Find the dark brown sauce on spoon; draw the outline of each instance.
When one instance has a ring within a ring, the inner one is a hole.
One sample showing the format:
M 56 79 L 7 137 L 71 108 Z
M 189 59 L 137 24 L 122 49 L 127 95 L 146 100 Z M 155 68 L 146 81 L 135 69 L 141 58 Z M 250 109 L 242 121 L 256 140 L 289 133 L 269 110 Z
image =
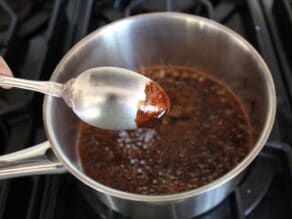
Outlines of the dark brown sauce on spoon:
M 80 125 L 80 136 L 78 140 L 80 158 L 83 171 L 98 182 L 118 190 L 141 194 L 171 194 L 191 190 L 211 182 L 225 174 L 237 165 L 250 151 L 252 144 L 251 124 L 248 116 L 239 98 L 223 83 L 208 75 L 191 68 L 168 66 L 159 66 L 143 69 L 141 73 L 158 82 L 168 95 L 171 103 L 171 110 L 164 117 L 159 125 L 152 129 L 139 129 L 131 131 L 108 131 L 94 128 L 84 123 Z
M 164 116 L 169 112 L 170 108 L 170 102 L 168 97 L 165 92 L 160 86 L 155 83 L 151 82 L 149 82 L 145 87 L 145 93 L 146 97 L 145 101 L 141 101 L 139 102 L 137 107 L 136 124 L 138 128 L 148 128 L 155 127 L 155 125 L 159 123 L 163 117 Z

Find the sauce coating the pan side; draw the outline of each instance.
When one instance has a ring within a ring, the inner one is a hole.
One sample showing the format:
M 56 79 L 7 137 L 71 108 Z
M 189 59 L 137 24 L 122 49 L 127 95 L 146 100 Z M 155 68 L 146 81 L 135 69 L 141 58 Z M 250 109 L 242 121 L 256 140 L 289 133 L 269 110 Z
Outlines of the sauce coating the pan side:
M 140 72 L 158 83 L 165 91 L 170 99 L 171 107 L 170 111 L 154 129 L 139 129 L 131 131 L 112 131 L 97 129 L 84 123 L 80 127 L 80 135 L 78 140 L 79 154 L 83 170 L 86 174 L 100 183 L 116 189 L 133 193 L 153 195 L 178 193 L 196 188 L 206 184 L 220 177 L 236 166 L 250 151 L 252 143 L 251 124 L 248 116 L 238 97 L 225 85 L 214 78 L 190 68 L 175 66 L 159 66 L 142 69 Z

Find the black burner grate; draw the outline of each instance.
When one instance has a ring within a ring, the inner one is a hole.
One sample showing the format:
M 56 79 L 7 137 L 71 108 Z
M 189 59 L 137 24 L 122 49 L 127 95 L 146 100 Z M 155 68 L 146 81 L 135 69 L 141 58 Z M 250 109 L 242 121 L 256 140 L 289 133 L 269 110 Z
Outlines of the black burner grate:
M 125 9 L 125 16 L 135 15 L 136 14 L 152 12 L 167 11 L 174 11 L 195 14 L 207 17 L 211 19 L 214 19 L 214 8 L 212 3 L 208 0 L 185 0 L 183 1 L 165 0 L 158 1 L 154 0 L 133 0 Z

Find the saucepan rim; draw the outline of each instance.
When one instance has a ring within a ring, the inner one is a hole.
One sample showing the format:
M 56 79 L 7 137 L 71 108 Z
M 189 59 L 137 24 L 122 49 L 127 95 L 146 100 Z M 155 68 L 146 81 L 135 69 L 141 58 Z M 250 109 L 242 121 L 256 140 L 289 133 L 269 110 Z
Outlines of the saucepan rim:
M 159 19 L 163 18 L 170 19 L 187 19 L 188 22 L 200 22 L 210 28 L 222 31 L 231 36 L 236 42 L 249 51 L 263 71 L 263 75 L 268 89 L 268 108 L 267 117 L 262 131 L 258 139 L 253 148 L 245 158 L 231 170 L 227 173 L 219 178 L 205 185 L 189 191 L 167 195 L 143 195 L 125 192 L 103 185 L 99 183 L 87 176 L 73 165 L 59 147 L 54 146 L 58 142 L 55 137 L 53 128 L 51 123 L 52 115 L 49 105 L 53 101 L 53 97 L 46 96 L 44 100 L 43 111 L 43 115 L 47 136 L 52 146 L 53 151 L 57 157 L 63 164 L 67 170 L 82 182 L 95 190 L 117 198 L 136 201 L 155 203 L 161 202 L 178 201 L 191 197 L 197 196 L 219 187 L 231 180 L 238 175 L 243 172 L 259 153 L 267 141 L 273 126 L 276 112 L 276 92 L 271 74 L 267 66 L 264 61 L 255 49 L 244 39 L 238 34 L 218 23 L 214 21 L 194 15 L 172 12 L 158 12 L 132 16 L 106 25 L 91 33 L 74 46 L 63 58 L 58 65 L 51 76 L 51 80 L 54 81 L 66 62 L 73 56 L 78 55 L 78 50 L 84 46 L 86 42 L 96 39 L 106 28 L 113 28 L 123 22 L 128 22 L 137 19 L 146 19 L 150 17 Z

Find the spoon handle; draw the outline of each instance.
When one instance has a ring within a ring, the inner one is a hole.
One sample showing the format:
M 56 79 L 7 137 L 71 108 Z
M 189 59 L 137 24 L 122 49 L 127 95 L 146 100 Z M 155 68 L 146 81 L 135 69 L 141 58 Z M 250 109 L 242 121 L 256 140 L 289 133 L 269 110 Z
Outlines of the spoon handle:
M 7 86 L 5 85 L 9 86 L 29 90 L 35 91 L 52 96 L 58 97 L 62 97 L 63 91 L 63 85 L 59 83 L 55 82 L 45 81 L 37 81 L 22 79 L 0 75 L 0 85 Z

